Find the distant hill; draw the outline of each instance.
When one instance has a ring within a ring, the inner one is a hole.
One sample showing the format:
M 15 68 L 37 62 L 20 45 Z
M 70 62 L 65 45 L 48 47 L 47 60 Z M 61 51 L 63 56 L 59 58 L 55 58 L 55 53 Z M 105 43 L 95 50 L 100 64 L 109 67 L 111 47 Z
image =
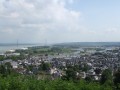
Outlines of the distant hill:
M 63 46 L 76 47 L 81 47 L 79 46 L 84 47 L 98 46 L 109 46 L 107 47 L 112 46 L 120 46 L 120 42 L 71 42 L 67 43 L 61 43 L 53 45 L 55 46 Z

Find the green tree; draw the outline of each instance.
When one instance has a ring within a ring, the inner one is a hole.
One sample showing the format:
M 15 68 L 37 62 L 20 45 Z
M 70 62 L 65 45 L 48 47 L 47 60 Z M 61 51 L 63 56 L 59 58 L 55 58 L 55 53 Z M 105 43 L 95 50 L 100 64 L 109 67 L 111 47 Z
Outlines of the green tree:
M 6 72 L 6 70 L 5 65 L 0 65 L 0 74 L 4 75 Z
M 91 77 L 89 76 L 84 79 L 89 83 L 93 81 Z
M 41 70 L 45 71 L 49 70 L 51 66 L 50 63 L 48 63 L 42 62 L 40 66 L 39 65 L 39 70 Z
M 103 71 L 101 69 L 97 68 L 94 70 L 96 74 L 99 74 Z
M 109 69 L 105 69 L 102 74 L 101 76 L 100 83 L 103 84 L 107 82 L 112 82 L 112 71 Z
M 0 61 L 2 61 L 6 58 L 4 56 L 0 56 Z
M 113 79 L 115 86 L 118 88 L 116 89 L 120 89 L 119 85 L 120 87 L 120 70 L 118 70 L 114 75 L 114 81 Z
M 66 74 L 67 80 L 74 79 L 72 80 L 76 79 L 76 71 L 73 70 L 73 68 L 69 68 L 66 70 Z

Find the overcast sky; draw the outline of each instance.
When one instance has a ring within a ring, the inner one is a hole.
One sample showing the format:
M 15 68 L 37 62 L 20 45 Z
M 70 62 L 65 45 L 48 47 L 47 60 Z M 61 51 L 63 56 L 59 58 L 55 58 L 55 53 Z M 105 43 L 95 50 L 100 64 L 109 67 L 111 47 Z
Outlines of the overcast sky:
M 0 43 L 15 43 L 18 39 L 20 43 L 43 43 L 47 41 L 49 43 L 72 42 L 97 42 L 95 41 L 101 42 L 112 41 L 117 42 L 115 41 L 120 41 L 120 0 L 0 0 Z

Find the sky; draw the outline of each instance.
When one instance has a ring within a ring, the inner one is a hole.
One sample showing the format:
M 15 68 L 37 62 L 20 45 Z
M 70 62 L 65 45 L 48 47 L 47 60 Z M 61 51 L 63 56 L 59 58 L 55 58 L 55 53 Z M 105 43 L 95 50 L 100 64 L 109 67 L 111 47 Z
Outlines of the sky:
M 0 43 L 13 43 L 17 42 L 17 40 L 21 43 L 46 43 L 44 42 L 51 43 L 74 42 L 119 42 L 120 40 L 120 0 L 0 0 Z

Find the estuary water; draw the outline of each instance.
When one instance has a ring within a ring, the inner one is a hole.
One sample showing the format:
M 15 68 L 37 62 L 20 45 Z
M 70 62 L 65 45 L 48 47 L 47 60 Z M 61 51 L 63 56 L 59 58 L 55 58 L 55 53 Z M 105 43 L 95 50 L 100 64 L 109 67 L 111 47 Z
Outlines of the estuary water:
M 7 51 L 12 49 L 12 50 L 24 48 L 35 46 L 37 45 L 17 45 L 19 46 L 15 45 L 0 45 L 0 54 L 2 54 L 6 52 Z

